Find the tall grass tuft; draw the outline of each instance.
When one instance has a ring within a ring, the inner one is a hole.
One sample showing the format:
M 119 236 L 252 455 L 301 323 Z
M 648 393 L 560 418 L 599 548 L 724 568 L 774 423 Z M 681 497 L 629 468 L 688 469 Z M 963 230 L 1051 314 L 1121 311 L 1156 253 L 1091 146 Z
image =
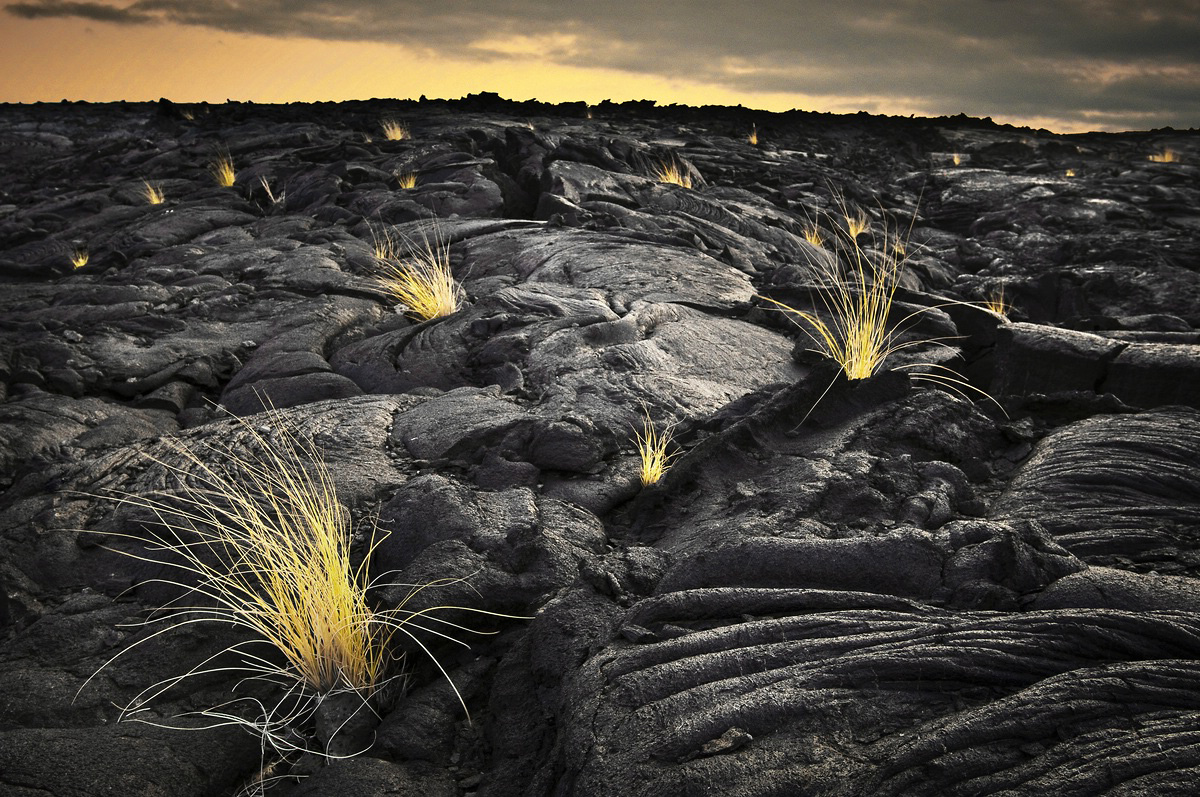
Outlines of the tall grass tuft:
M 141 194 L 148 204 L 155 205 L 163 204 L 165 200 L 165 196 L 160 186 L 152 183 L 147 180 L 143 180 L 143 188 Z
M 396 119 L 386 119 L 381 122 L 381 128 L 385 139 L 389 141 L 397 141 L 411 139 L 411 134 L 409 128 L 402 122 Z
M 759 138 L 757 133 L 756 124 L 752 126 L 752 130 L 747 139 L 748 143 L 752 146 L 758 146 L 759 142 Z
M 637 447 L 640 463 L 639 473 L 641 484 L 647 486 L 656 484 L 662 479 L 675 455 L 667 451 L 672 439 L 674 424 L 669 426 L 660 433 L 656 430 L 647 408 L 643 406 L 643 423 L 641 432 L 637 433 Z
M 660 162 L 653 170 L 653 175 L 655 179 L 662 183 L 678 185 L 689 189 L 693 187 L 691 176 L 686 169 L 677 160 L 673 160 Z
M 373 250 L 380 269 L 378 282 L 403 309 L 421 322 L 453 314 L 461 305 L 463 291 L 453 276 L 449 255 L 449 245 L 441 242 L 437 233 L 423 235 L 419 243 L 409 239 L 399 239 L 391 232 L 386 230 L 375 238 Z
M 843 208 L 843 217 L 847 234 L 852 241 L 869 229 L 869 221 L 865 212 L 860 209 L 853 211 Z
M 375 611 L 368 601 L 370 558 L 384 537 L 372 537 L 356 565 L 351 550 L 352 530 L 348 510 L 340 503 L 332 476 L 316 448 L 288 429 L 282 415 L 272 410 L 252 420 L 238 419 L 245 445 L 168 443 L 181 465 L 147 455 L 166 475 L 169 489 L 150 495 L 122 495 L 122 503 L 150 513 L 157 523 L 151 541 L 134 534 L 115 535 L 150 544 L 146 552 L 120 552 L 176 571 L 180 577 L 156 579 L 184 592 L 145 624 L 161 627 L 119 655 L 159 635 L 195 623 L 215 623 L 249 631 L 249 639 L 236 643 L 184 673 L 150 686 L 122 710 L 122 719 L 136 718 L 149 702 L 190 677 L 226 672 L 281 687 L 284 693 L 272 707 L 248 695 L 197 713 L 204 717 L 248 728 L 279 755 L 313 751 L 305 733 L 323 702 L 335 695 L 352 694 L 364 709 L 373 695 L 393 679 L 402 656 L 393 638 L 403 634 L 427 652 L 415 630 L 449 639 L 446 629 L 469 630 L 434 615 L 449 606 L 409 612 L 404 606 Z M 432 584 L 411 589 L 408 599 Z M 234 710 L 238 702 L 253 710 Z
M 228 152 L 223 152 L 218 154 L 215 160 L 209 164 L 208 171 L 220 187 L 231 187 L 235 184 L 236 174 L 231 156 Z
M 817 282 L 819 306 L 809 310 L 797 309 L 768 297 L 760 297 L 786 313 L 813 343 L 816 352 L 836 362 L 847 380 L 866 379 L 880 372 L 892 355 L 909 348 L 928 344 L 945 345 L 940 339 L 901 340 L 903 335 L 919 316 L 944 305 L 917 309 L 894 323 L 891 319 L 895 294 L 905 267 L 904 247 L 895 245 L 896 237 L 889 243 L 885 228 L 885 240 L 871 251 L 862 248 L 852 223 L 847 230 L 839 230 L 828 249 L 830 256 L 812 267 Z M 912 370 L 914 378 L 935 382 L 960 395 L 963 388 L 981 392 L 961 379 L 954 371 L 934 362 L 909 362 L 894 367 Z M 842 204 L 842 217 L 848 219 L 853 215 Z M 945 304 L 968 304 L 961 302 L 946 302 Z

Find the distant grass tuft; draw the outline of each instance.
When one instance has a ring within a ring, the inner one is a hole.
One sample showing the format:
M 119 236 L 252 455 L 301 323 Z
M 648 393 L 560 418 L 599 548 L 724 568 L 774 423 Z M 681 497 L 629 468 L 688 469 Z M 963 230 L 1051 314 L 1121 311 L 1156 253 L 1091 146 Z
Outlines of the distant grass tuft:
M 846 225 L 846 231 L 851 240 L 855 239 L 869 229 L 869 221 L 865 212 L 861 210 L 851 211 L 845 207 L 842 214 Z
M 163 204 L 166 198 L 159 185 L 153 184 L 147 180 L 143 180 L 143 184 L 142 195 L 150 205 L 156 205 Z
M 809 223 L 804 226 L 802 232 L 803 239 L 811 245 L 815 247 L 823 247 L 825 240 L 824 236 L 819 226 L 814 223 Z
M 747 139 L 749 144 L 753 146 L 758 146 L 759 142 L 759 138 L 757 132 L 756 125 L 752 125 L 752 130 Z
M 1148 158 L 1151 162 L 1164 163 L 1172 163 L 1179 162 L 1178 154 L 1172 148 L 1165 148 L 1160 152 L 1149 155 Z
M 694 186 L 691 177 L 686 169 L 679 162 L 672 159 L 671 161 L 660 162 L 654 169 L 653 175 L 655 179 L 662 183 L 678 185 L 690 189 Z
M 228 188 L 235 184 L 236 174 L 231 156 L 226 152 L 219 153 L 216 159 L 210 163 L 208 170 L 219 186 Z
M 405 124 L 398 120 L 394 119 L 386 119 L 381 122 L 381 128 L 385 139 L 389 141 L 397 141 L 411 139 L 411 134 L 409 128 Z
M 75 269 L 80 269 L 87 265 L 89 261 L 89 253 L 86 247 L 77 247 L 72 252 L 69 257 L 70 262 Z

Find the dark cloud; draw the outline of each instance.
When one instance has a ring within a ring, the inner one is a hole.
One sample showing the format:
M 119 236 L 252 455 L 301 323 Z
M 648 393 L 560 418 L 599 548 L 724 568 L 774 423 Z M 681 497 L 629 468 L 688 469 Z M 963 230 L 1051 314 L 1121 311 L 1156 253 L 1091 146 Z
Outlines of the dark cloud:
M 167 22 L 255 34 L 398 43 L 441 57 L 502 62 L 535 57 L 568 66 L 603 68 L 709 84 L 741 92 L 773 92 L 922 114 L 970 113 L 1003 119 L 1040 117 L 1109 127 L 1200 126 L 1200 0 L 825 0 L 659 0 L 613 0 L 602 5 L 545 0 L 139 0 L 119 7 L 100 3 L 32 0 L 5 6 L 10 13 L 25 17 L 79 17 L 123 23 Z
M 8 12 L 16 16 L 29 19 L 60 17 L 71 17 L 122 24 L 144 24 L 156 21 L 152 16 L 93 2 L 58 2 L 54 0 L 42 0 L 39 2 L 10 4 L 5 7 Z

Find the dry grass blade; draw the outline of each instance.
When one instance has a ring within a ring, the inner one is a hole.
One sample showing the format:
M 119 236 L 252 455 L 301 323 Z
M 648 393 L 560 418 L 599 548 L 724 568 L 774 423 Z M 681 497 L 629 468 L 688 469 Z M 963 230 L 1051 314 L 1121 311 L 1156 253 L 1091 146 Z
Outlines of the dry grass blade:
M 208 166 L 209 172 L 220 187 L 231 187 L 235 184 L 236 174 L 231 156 L 227 152 L 218 154 L 217 158 Z
M 457 311 L 461 305 L 462 291 L 454 277 L 450 263 L 448 244 L 442 243 L 437 234 L 425 235 L 419 244 L 407 239 L 397 240 L 393 233 L 385 231 L 381 236 L 376 236 L 373 249 L 380 267 L 379 282 L 394 300 L 416 319 L 424 321 L 449 315 Z
M 673 160 L 659 163 L 653 170 L 653 175 L 656 180 L 662 183 L 678 185 L 685 188 L 691 189 L 693 185 L 691 177 L 686 168 L 677 161 Z
M 153 184 L 147 180 L 143 180 L 142 196 L 147 200 L 148 204 L 155 205 L 163 204 L 165 197 L 159 185 Z
M 640 463 L 639 473 L 641 484 L 647 486 L 657 484 L 666 473 L 675 454 L 669 454 L 667 450 L 672 440 L 674 425 L 669 426 L 660 433 L 656 430 L 647 408 L 643 405 L 643 420 L 642 431 L 637 434 L 637 447 Z
M 396 141 L 411 139 L 411 134 L 407 125 L 396 119 L 386 119 L 381 122 L 381 128 L 385 139 L 389 141 Z

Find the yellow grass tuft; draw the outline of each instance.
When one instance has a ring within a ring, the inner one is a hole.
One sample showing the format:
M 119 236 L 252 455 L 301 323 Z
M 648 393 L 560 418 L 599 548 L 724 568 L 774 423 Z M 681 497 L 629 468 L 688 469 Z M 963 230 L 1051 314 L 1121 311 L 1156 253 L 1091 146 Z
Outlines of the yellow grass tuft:
M 449 245 L 440 242 L 436 233 L 431 237 L 425 235 L 419 244 L 407 239 L 398 240 L 386 230 L 382 236 L 376 236 L 373 250 L 380 267 L 379 282 L 397 303 L 418 320 L 425 321 L 449 315 L 457 311 L 461 304 L 462 290 L 454 278 L 449 259 Z
M 150 205 L 156 205 L 163 204 L 166 198 L 159 185 L 153 184 L 147 180 L 143 180 L 143 184 L 142 195 Z
M 953 153 L 951 157 L 952 162 L 954 166 L 960 166 L 964 161 L 963 156 L 959 153 Z
M 752 130 L 747 139 L 749 144 L 753 146 L 757 146 L 759 144 L 759 140 L 757 132 L 756 125 L 752 125 Z
M 843 216 L 846 226 L 847 233 L 851 239 L 855 239 L 860 235 L 869 229 L 869 221 L 865 212 L 858 210 L 852 212 L 848 209 L 844 209 Z
M 181 580 L 156 579 L 185 592 L 145 625 L 166 625 L 117 656 L 156 636 L 193 623 L 215 623 L 240 628 L 251 636 L 217 654 L 225 661 L 218 668 L 210 657 L 185 674 L 166 679 L 144 690 L 122 713 L 122 719 L 134 717 L 148 703 L 188 677 L 229 671 L 284 688 L 286 695 L 270 708 L 252 696 L 240 699 L 263 714 L 254 720 L 230 711 L 227 704 L 198 712 L 203 716 L 248 728 L 280 754 L 311 752 L 296 731 L 307 725 L 325 697 L 353 693 L 365 707 L 370 696 L 395 676 L 389 673 L 402 657 L 392 642 L 398 632 L 425 649 L 414 630 L 450 639 L 447 633 L 421 625 L 423 619 L 439 623 L 441 628 L 467 629 L 431 615 L 450 606 L 412 612 L 404 604 L 428 585 L 414 588 L 398 607 L 375 611 L 368 602 L 370 559 L 383 538 L 372 536 L 356 566 L 351 551 L 352 530 L 348 510 L 340 503 L 332 476 L 316 448 L 289 429 L 281 413 L 271 410 L 252 421 L 239 419 L 242 444 L 168 442 L 174 462 L 147 455 L 166 477 L 169 488 L 149 496 L 124 494 L 121 503 L 149 512 L 158 523 L 148 553 L 120 552 L 181 573 Z M 143 535 L 114 535 L 146 543 Z M 229 653 L 239 655 L 240 663 L 231 665 Z
M 399 189 L 408 190 L 415 188 L 417 184 L 417 174 L 409 172 L 407 173 L 396 173 L 395 176 L 398 182 Z
M 661 162 L 654 168 L 653 175 L 655 179 L 662 183 L 672 184 L 691 189 L 693 184 L 690 174 L 678 161 L 673 160 Z
M 70 262 L 75 269 L 80 269 L 87 265 L 89 261 L 89 253 L 86 247 L 77 247 L 72 252 L 69 257 Z
M 381 122 L 381 128 L 385 139 L 389 141 L 397 141 L 410 139 L 411 135 L 408 126 L 396 119 L 386 119 Z
M 815 223 L 810 223 L 805 225 L 802 231 L 803 239 L 814 247 L 822 247 L 825 242 L 824 236 L 820 228 Z
M 1068 168 L 1063 175 L 1067 178 L 1072 178 L 1076 176 L 1076 170 Z
M 236 174 L 231 156 L 227 152 L 218 154 L 217 158 L 210 164 L 208 170 L 220 187 L 232 187 L 236 179 Z
M 1007 320 L 1010 312 L 1012 311 L 1012 306 L 1005 296 L 1004 286 L 1001 285 L 985 300 L 982 306 L 986 311 L 1003 320 Z
M 1149 161 L 1160 163 L 1172 163 L 1180 161 L 1177 153 L 1170 148 L 1164 148 L 1161 152 L 1152 154 L 1148 156 Z
M 667 449 L 671 443 L 674 423 L 659 433 L 655 428 L 647 408 L 643 406 L 644 417 L 642 431 L 637 434 L 637 446 L 640 462 L 639 472 L 641 484 L 647 486 L 658 484 L 670 466 L 670 462 L 676 454 L 668 454 Z

